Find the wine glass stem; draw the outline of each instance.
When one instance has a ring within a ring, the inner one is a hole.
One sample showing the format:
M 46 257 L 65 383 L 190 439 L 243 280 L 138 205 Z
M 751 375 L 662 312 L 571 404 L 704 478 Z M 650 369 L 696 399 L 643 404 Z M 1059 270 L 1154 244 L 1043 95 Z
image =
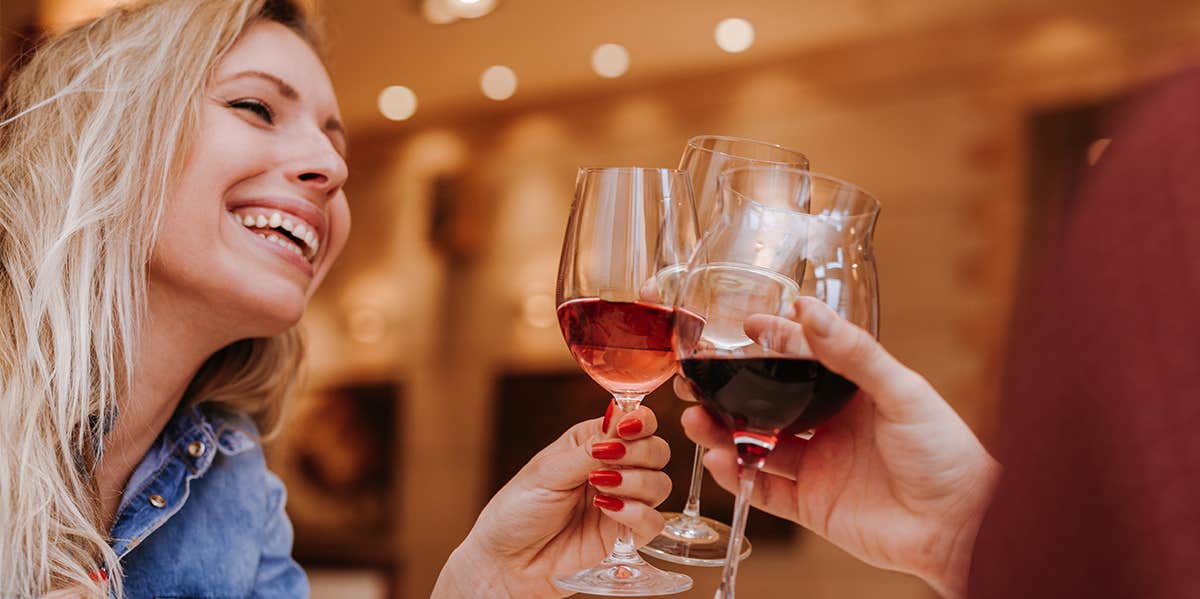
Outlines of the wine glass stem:
M 760 465 L 756 463 L 742 463 L 739 459 L 739 487 L 734 509 L 734 516 L 726 558 L 720 585 L 713 599 L 734 599 L 734 588 L 742 547 L 748 514 L 755 481 L 755 477 Z
M 607 561 L 618 564 L 637 564 L 644 563 L 637 552 L 632 530 L 628 525 L 620 524 L 618 528 L 618 537 Z M 639 407 L 644 395 L 630 395 L 614 394 L 614 399 L 621 415 L 632 412 Z M 616 419 L 620 421 L 620 416 Z
M 694 458 L 688 495 L 686 503 L 683 512 L 686 519 L 693 520 L 698 519 L 700 515 L 700 494 L 703 477 L 703 460 L 706 450 L 702 445 L 696 444 L 695 449 Z

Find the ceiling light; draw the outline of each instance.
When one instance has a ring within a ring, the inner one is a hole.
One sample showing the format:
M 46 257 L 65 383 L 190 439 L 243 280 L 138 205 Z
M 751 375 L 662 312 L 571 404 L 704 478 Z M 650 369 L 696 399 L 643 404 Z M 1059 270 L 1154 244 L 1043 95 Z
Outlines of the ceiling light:
M 417 99 L 415 93 L 409 88 L 402 86 L 389 86 L 380 93 L 378 100 L 378 105 L 381 113 L 387 118 L 394 121 L 401 121 L 409 119 L 415 112 L 417 108 Z
M 483 73 L 480 80 L 481 89 L 486 97 L 499 101 L 505 100 L 513 96 L 517 87 L 517 77 L 511 68 L 501 65 L 494 65 L 486 69 Z
M 624 74 L 629 69 L 630 59 L 628 51 L 621 45 L 613 43 L 607 43 L 596 47 L 592 52 L 591 61 L 593 70 L 603 78 L 615 78 Z
M 470 19 L 484 16 L 490 13 L 496 8 L 497 0 L 444 0 L 450 8 L 458 17 Z
M 428 21 L 434 24 L 448 24 L 461 19 L 469 19 L 480 18 L 494 11 L 498 4 L 498 0 L 419 0 L 422 14 Z
M 751 23 L 744 19 L 738 18 L 729 18 L 721 21 L 717 26 L 715 32 L 715 39 L 718 46 L 723 50 L 730 53 L 740 53 L 751 47 L 755 38 L 755 32 Z
M 458 20 L 459 16 L 448 3 L 447 0 L 423 0 L 421 3 L 421 12 L 425 19 L 434 24 L 439 25 L 448 24 Z

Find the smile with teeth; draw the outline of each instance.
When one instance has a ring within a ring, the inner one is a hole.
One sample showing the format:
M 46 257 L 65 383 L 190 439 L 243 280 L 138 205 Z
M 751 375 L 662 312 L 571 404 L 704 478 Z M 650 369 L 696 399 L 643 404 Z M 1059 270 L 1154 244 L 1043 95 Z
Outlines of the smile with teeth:
M 292 215 L 277 211 L 264 211 L 260 210 L 246 211 L 238 210 L 233 213 L 235 218 L 250 231 L 267 240 L 293 252 L 311 262 L 317 255 L 320 245 L 318 235 L 309 224 Z

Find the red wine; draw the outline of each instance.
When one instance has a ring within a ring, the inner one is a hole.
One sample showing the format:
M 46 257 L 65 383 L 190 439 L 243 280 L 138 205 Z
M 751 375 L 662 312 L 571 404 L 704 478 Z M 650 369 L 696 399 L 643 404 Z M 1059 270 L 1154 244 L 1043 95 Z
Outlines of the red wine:
M 558 307 L 558 318 L 563 335 L 573 356 L 589 376 L 604 388 L 614 393 L 646 394 L 658 387 L 675 373 L 676 359 L 671 343 L 673 324 L 673 312 L 671 308 L 640 302 L 618 302 L 592 298 L 569 300 Z
M 814 360 L 785 358 L 718 358 L 706 359 L 688 358 L 679 362 L 682 372 L 704 404 L 723 419 L 734 435 L 740 451 L 759 458 L 763 447 L 773 447 L 781 430 L 791 427 L 795 430 L 805 430 L 818 425 L 834 415 L 855 393 L 857 386 Z

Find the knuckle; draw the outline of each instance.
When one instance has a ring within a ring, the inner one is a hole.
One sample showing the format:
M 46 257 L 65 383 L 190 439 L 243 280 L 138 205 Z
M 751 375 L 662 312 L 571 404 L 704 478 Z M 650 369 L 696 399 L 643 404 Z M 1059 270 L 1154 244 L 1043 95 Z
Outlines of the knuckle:
M 591 437 L 600 429 L 602 418 L 597 418 L 583 421 L 575 424 L 562 434 L 556 441 L 556 443 L 565 442 L 576 445 L 585 443 Z
M 773 319 L 769 329 L 769 340 L 773 349 L 779 351 L 783 350 L 791 345 L 791 332 L 785 321 L 778 319 Z
M 868 364 L 872 362 L 877 358 L 878 344 L 871 337 L 860 330 L 855 330 L 848 349 L 846 353 L 847 358 L 851 363 L 858 364 Z
M 675 394 L 682 400 L 695 402 L 696 399 L 687 382 L 680 376 L 676 375 L 672 383 Z
M 659 484 L 659 491 L 655 498 L 655 505 L 658 505 L 667 499 L 673 489 L 673 483 L 668 474 L 662 472 L 658 472 L 656 478 Z
M 660 437 L 652 437 L 653 457 L 653 461 L 655 469 L 660 469 L 666 466 L 670 458 L 670 446 L 665 440 Z
M 660 533 L 664 526 L 665 520 L 657 511 L 645 506 L 645 508 L 637 519 L 635 524 L 631 525 L 635 532 L 635 536 L 647 539 L 647 541 Z
M 927 394 L 931 387 L 930 383 L 922 376 L 916 372 L 906 368 L 905 367 L 903 376 L 898 376 L 893 379 L 894 383 L 893 392 L 903 398 L 916 398 L 921 396 Z
M 654 412 L 650 409 L 646 408 L 644 413 L 639 416 L 643 425 L 642 435 L 651 435 L 657 428 L 657 418 Z

